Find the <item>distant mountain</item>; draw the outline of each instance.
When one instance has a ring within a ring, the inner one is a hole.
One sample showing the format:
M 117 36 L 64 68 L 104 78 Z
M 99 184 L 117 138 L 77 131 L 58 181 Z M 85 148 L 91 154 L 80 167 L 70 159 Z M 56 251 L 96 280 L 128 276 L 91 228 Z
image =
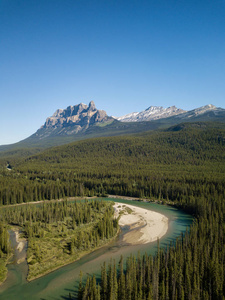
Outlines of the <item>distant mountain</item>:
M 161 107 L 163 106 L 151 106 L 145 110 L 140 112 L 134 112 L 121 117 L 119 117 L 116 119 L 122 122 L 139 122 L 157 120 L 166 118 L 175 117 L 175 119 L 186 120 L 193 118 L 197 118 L 197 117 L 205 115 L 206 116 L 210 114 L 215 116 L 220 115 L 220 114 L 225 112 L 225 110 L 221 108 L 217 108 L 217 107 L 211 104 L 207 105 L 199 108 L 188 111 L 183 110 L 178 108 L 175 107 L 177 106 L 173 106 L 166 108 Z
M 43 126 L 35 133 L 35 137 L 41 139 L 46 138 L 53 135 L 69 135 L 76 134 L 79 132 L 83 132 L 87 130 L 91 126 L 98 123 L 112 122 L 114 119 L 111 117 L 107 116 L 106 112 L 102 110 L 97 110 L 93 101 L 91 101 L 88 105 L 81 103 L 74 106 L 70 106 L 65 109 L 58 109 L 52 116 L 48 118 Z
M 219 108 L 211 104 L 204 106 L 188 111 L 183 113 L 179 115 L 177 115 L 177 118 L 183 119 L 196 118 L 200 116 L 208 116 L 212 115 L 216 116 L 220 115 L 220 114 L 225 112 L 225 109 L 221 108 Z
M 161 106 L 150 106 L 150 107 L 143 111 L 139 112 L 134 112 L 118 118 L 116 119 L 123 122 L 139 122 L 156 120 L 158 119 L 165 118 L 181 114 L 187 112 L 184 110 L 180 109 L 175 106 L 167 107 L 169 108 L 164 108 Z
M 97 137 L 102 137 L 115 136 L 139 133 L 161 129 L 167 129 L 172 126 L 182 123 L 207 122 L 219 122 L 225 123 L 225 109 L 216 107 L 212 105 L 208 105 L 189 111 L 185 111 L 174 106 L 168 108 L 156 107 L 150 107 L 143 112 L 131 114 L 117 120 L 107 115 L 105 111 L 96 109 L 94 102 L 92 100 L 88 105 L 81 103 L 74 106 L 70 106 L 65 109 L 58 109 L 51 117 L 47 118 L 45 124 L 32 135 L 24 140 L 14 144 L 8 145 L 0 146 L 0 158 L 7 157 L 17 157 L 25 156 L 39 152 L 46 148 L 70 143 L 71 142 Z M 151 118 L 150 122 L 145 120 Z M 132 117 L 133 121 L 131 122 Z

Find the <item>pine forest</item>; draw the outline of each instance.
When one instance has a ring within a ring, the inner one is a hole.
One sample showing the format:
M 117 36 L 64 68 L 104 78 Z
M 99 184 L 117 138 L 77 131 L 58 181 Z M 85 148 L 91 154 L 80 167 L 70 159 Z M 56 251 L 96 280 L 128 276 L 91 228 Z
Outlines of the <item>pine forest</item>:
M 105 241 L 115 236 L 118 230 L 118 220 L 113 218 L 113 208 L 110 202 L 88 200 L 72 202 L 64 201 L 47 201 L 72 197 L 103 197 L 109 194 L 142 198 L 178 207 L 193 215 L 195 219 L 189 232 L 183 235 L 165 249 L 158 248 L 157 254 L 134 257 L 132 253 L 125 262 L 122 256 L 118 265 L 112 261 L 101 266 L 101 281 L 97 282 L 94 274 L 89 276 L 86 282 L 81 277 L 78 295 L 78 299 L 131 299 L 187 299 L 225 300 L 225 126 L 219 123 L 192 123 L 178 125 L 166 130 L 147 132 L 136 135 L 90 139 L 46 150 L 39 154 L 19 159 L 12 157 L 9 161 L 11 169 L 7 169 L 5 160 L 1 159 L 0 188 L 0 260 L 2 267 L 11 251 L 9 241 L 8 226 L 17 226 L 23 229 L 24 236 L 29 239 L 28 262 L 31 269 L 38 263 L 40 267 L 29 274 L 32 278 L 44 273 L 44 257 L 51 254 L 47 246 L 50 238 L 59 256 L 59 261 L 74 259 L 78 252 L 93 249 Z M 15 206 L 11 205 L 46 200 L 39 205 Z M 5 276 L 6 269 L 2 268 L 1 279 Z M 43 241 L 42 247 L 37 241 L 41 237 Z

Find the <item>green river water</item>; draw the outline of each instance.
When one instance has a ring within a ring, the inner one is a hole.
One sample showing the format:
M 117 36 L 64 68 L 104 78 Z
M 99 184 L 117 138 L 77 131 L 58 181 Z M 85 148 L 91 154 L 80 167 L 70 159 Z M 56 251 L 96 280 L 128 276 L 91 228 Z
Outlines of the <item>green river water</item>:
M 118 262 L 121 255 L 125 258 L 132 253 L 137 255 L 138 251 L 142 254 L 146 253 L 153 254 L 157 251 L 157 242 L 154 242 L 142 245 L 127 245 L 122 242 L 123 234 L 130 229 L 125 227 L 116 239 L 109 244 L 83 257 L 77 261 L 61 268 L 51 273 L 29 283 L 26 281 L 27 267 L 26 262 L 19 264 L 8 264 L 8 275 L 7 279 L 0 287 L 0 300 L 28 300 L 37 299 L 42 300 L 69 299 L 69 293 L 74 297 L 76 296 L 75 291 L 78 286 L 80 269 L 85 274 L 95 274 L 98 280 L 101 267 L 104 261 L 108 261 L 112 258 Z M 169 220 L 169 227 L 167 232 L 160 240 L 160 247 L 166 247 L 170 242 L 175 240 L 181 233 L 186 231 L 190 226 L 193 220 L 191 216 L 173 207 L 152 203 L 107 198 L 106 201 L 111 200 L 115 202 L 125 203 L 133 205 L 158 212 L 165 215 Z

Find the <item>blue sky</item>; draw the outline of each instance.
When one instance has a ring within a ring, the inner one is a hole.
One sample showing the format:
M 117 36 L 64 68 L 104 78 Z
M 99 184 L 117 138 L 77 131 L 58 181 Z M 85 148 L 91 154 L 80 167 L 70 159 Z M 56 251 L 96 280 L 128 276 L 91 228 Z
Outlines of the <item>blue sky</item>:
M 16 142 L 27 137 L 36 131 L 55 110 L 82 102 L 88 104 L 92 99 L 98 109 L 104 109 L 109 115 L 120 116 L 135 111 L 141 111 L 152 105 L 167 107 L 173 105 L 188 110 L 211 103 L 217 106 L 225 108 L 225 0 L 219 0 L 189 0 L 121 1 L 51 0 L 0 0 L 0 98 L 1 104 L 0 133 L 0 144 L 7 144 Z

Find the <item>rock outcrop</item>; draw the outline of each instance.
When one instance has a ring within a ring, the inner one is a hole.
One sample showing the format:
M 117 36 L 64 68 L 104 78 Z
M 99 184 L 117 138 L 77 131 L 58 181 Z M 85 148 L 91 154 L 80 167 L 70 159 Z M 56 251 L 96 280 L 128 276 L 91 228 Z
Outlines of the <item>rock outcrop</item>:
M 51 117 L 47 118 L 46 122 L 45 123 L 42 127 L 43 128 L 50 128 L 61 127 L 74 124 L 80 126 L 80 127 L 87 126 L 96 122 L 102 122 L 107 121 L 109 117 L 107 115 L 105 111 L 101 110 L 97 110 L 93 101 L 91 101 L 88 106 L 85 104 L 81 103 L 77 105 L 68 107 L 64 110 L 62 109 L 58 109 Z
M 37 131 L 36 136 L 39 136 L 41 138 L 46 137 L 52 135 L 69 135 L 78 133 L 78 132 L 87 130 L 91 125 L 97 125 L 101 123 L 112 121 L 114 120 L 113 118 L 108 116 L 104 110 L 100 110 L 96 109 L 95 104 L 92 100 L 88 105 L 81 103 L 77 105 L 73 106 L 69 106 L 65 109 L 58 109 L 51 117 L 47 118 L 45 124 Z

